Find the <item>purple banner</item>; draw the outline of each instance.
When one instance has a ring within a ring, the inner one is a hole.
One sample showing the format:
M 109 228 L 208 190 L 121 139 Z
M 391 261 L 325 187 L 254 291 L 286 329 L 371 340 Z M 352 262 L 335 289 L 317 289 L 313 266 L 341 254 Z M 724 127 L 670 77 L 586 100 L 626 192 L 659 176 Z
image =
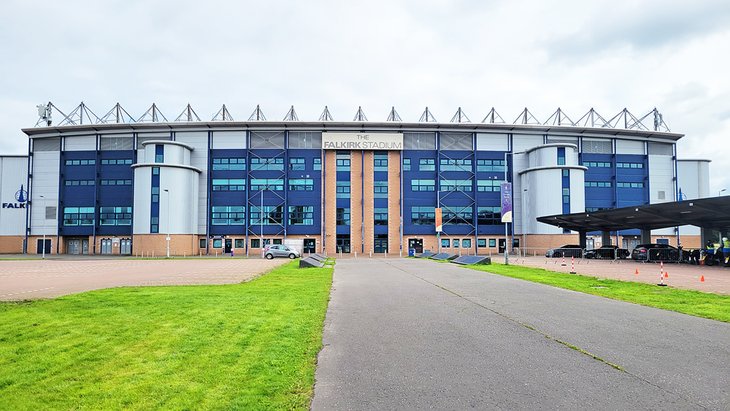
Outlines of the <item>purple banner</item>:
M 512 213 L 513 209 L 512 200 L 512 186 L 510 182 L 502 182 L 501 185 L 501 222 L 506 223 L 512 223 Z

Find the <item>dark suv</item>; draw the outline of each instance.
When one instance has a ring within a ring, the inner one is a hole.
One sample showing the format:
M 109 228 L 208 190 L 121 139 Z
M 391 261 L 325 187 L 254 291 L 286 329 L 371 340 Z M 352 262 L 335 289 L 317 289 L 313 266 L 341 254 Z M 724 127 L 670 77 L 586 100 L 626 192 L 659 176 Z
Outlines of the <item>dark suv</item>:
M 642 244 L 635 247 L 631 254 L 632 259 L 638 261 L 643 261 L 647 262 L 652 261 L 679 262 L 679 250 L 672 246 L 665 244 Z
M 545 256 L 549 258 L 552 257 L 556 258 L 559 257 L 572 257 L 581 258 L 583 254 L 582 248 L 578 245 L 564 245 L 557 248 L 547 250 Z
M 614 245 L 605 245 L 597 249 L 586 250 L 584 257 L 590 259 L 590 258 L 601 259 L 625 259 L 630 256 L 630 252 L 626 249 L 620 248 Z

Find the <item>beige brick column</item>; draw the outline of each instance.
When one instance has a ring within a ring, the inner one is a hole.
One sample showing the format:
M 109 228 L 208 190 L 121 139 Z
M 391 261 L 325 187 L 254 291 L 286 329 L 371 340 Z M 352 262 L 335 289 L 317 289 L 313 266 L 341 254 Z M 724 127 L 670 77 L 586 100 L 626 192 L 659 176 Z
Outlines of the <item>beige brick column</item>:
M 400 251 L 400 239 L 401 221 L 400 217 L 401 197 L 401 170 L 400 151 L 390 151 L 388 158 L 388 252 L 391 254 L 398 254 Z M 407 242 L 403 247 L 404 255 L 407 255 Z
M 374 249 L 374 151 L 365 151 L 364 156 L 363 179 L 362 178 L 363 189 L 363 203 L 364 219 L 363 223 L 364 233 L 364 254 L 369 255 Z M 358 236 L 361 234 L 358 231 Z
M 324 172 L 323 181 L 322 199 L 324 212 L 323 213 L 323 220 L 325 236 L 323 246 L 325 250 L 321 250 L 332 256 L 336 254 L 336 160 L 336 151 L 323 151 L 322 167 Z
M 363 181 L 362 172 L 362 155 L 360 151 L 351 151 L 351 199 L 350 203 L 351 215 L 351 229 L 350 233 L 351 253 L 357 252 L 359 256 L 362 252 L 362 226 L 363 222 L 362 215 L 362 206 L 361 202 L 362 198 Z

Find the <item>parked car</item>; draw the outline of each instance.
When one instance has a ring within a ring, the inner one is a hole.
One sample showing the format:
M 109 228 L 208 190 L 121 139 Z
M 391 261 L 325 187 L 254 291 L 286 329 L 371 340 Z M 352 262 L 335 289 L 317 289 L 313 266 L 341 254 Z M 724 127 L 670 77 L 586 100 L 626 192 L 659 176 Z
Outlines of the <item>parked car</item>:
M 672 246 L 665 244 L 655 244 L 641 244 L 636 246 L 633 250 L 631 254 L 632 259 L 638 261 L 643 261 L 647 262 L 652 261 L 679 262 L 679 250 Z
M 549 258 L 568 257 L 572 257 L 581 258 L 583 254 L 582 248 L 578 245 L 564 245 L 557 248 L 547 250 L 545 256 Z
M 264 254 L 265 258 L 270 259 L 277 257 L 287 257 L 291 259 L 299 258 L 301 254 L 297 250 L 291 247 L 284 245 L 270 245 L 265 248 Z
M 629 257 L 631 253 L 626 249 L 620 248 L 614 245 L 605 245 L 597 249 L 587 250 L 586 251 L 583 258 L 610 259 L 625 259 Z

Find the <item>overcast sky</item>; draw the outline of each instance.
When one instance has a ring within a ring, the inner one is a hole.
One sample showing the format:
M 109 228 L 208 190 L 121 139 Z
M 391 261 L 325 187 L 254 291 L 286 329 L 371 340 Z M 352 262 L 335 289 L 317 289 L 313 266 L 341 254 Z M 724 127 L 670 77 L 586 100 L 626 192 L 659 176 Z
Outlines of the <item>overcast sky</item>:
M 574 121 L 592 107 L 608 119 L 625 107 L 639 117 L 657 106 L 672 131 L 687 135 L 679 142 L 679 158 L 711 158 L 711 193 L 730 186 L 730 4 L 727 0 L 651 1 L 379 1 L 132 1 L 59 1 L 3 0 L 0 6 L 0 154 L 26 153 L 28 138 L 19 130 L 37 123 L 37 104 L 50 101 L 68 113 L 82 100 L 100 117 L 118 101 L 137 118 L 155 101 L 169 120 L 173 120 L 189 102 L 203 120 L 209 120 L 224 102 L 236 120 L 245 120 L 259 103 L 268 119 L 280 120 L 293 104 L 301 120 L 315 120 L 327 104 L 336 120 L 351 120 L 360 105 L 370 120 L 385 120 L 392 105 L 405 121 L 416 121 L 427 105 L 441 122 L 447 122 L 460 105 L 473 122 L 481 121 L 492 106 L 510 123 L 526 106 L 543 122 L 560 106 Z

